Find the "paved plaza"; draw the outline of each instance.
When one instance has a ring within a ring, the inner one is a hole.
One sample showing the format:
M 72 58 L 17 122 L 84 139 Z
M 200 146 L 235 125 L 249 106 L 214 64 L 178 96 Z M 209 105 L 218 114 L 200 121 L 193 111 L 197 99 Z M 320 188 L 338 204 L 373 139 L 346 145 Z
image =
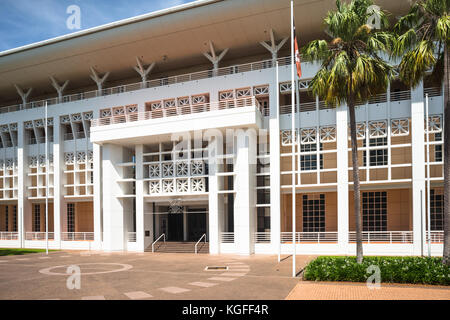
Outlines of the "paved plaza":
M 49 256 L 40 253 L 21 256 L 0 257 L 0 299 L 74 299 L 78 300 L 111 299 L 192 299 L 196 300 L 217 299 L 285 299 L 299 280 L 291 278 L 291 258 L 287 257 L 278 265 L 277 256 L 256 256 L 175 254 L 80 252 L 59 252 L 50 252 Z M 69 290 L 67 283 L 70 275 L 67 268 L 72 265 L 79 266 L 81 273 L 80 289 L 76 288 L 76 281 L 69 281 L 69 287 L 75 287 Z M 297 258 L 298 269 L 303 268 L 314 256 L 302 256 Z M 226 270 L 205 271 L 206 266 L 226 266 Z
M 281 262 L 277 263 L 277 256 L 269 255 L 265 256 L 209 255 L 157 253 L 117 253 L 65 251 L 51 252 L 47 256 L 43 253 L 0 257 L 0 299 L 53 300 L 126 300 L 161 299 L 168 300 L 181 299 L 204 300 L 268 299 L 309 300 L 362 300 L 399 299 L 450 300 L 450 288 L 446 287 L 417 285 L 381 284 L 381 289 L 369 289 L 365 283 L 319 282 L 304 281 L 291 278 L 292 258 L 284 255 Z M 303 269 L 315 256 L 297 256 L 297 270 Z M 81 275 L 78 289 L 72 273 L 75 268 L 79 268 Z M 225 269 L 206 270 L 206 266 L 215 267 L 225 267 Z

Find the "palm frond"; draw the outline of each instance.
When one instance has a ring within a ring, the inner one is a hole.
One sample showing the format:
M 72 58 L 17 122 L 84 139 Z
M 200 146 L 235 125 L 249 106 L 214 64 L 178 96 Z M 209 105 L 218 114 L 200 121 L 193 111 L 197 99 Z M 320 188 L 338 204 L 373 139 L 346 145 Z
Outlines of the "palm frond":
M 416 87 L 422 79 L 425 72 L 430 69 L 435 65 L 436 61 L 434 54 L 435 50 L 435 44 L 431 41 L 423 40 L 413 49 L 405 53 L 399 66 L 399 76 L 402 81 L 408 85 L 412 87 Z

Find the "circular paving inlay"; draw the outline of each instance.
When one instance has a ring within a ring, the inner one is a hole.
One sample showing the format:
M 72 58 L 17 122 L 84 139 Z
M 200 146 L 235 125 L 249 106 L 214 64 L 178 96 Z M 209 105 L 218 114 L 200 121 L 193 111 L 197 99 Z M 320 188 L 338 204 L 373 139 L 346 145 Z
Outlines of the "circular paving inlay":
M 113 263 L 82 263 L 78 264 L 72 264 L 79 267 L 80 267 L 81 273 L 79 274 L 83 275 L 104 274 L 109 273 L 120 272 L 129 270 L 133 267 L 127 264 Z M 63 265 L 61 266 L 55 266 L 39 270 L 40 273 L 48 275 L 56 275 L 65 276 L 69 275 L 67 272 L 67 268 L 73 265 Z

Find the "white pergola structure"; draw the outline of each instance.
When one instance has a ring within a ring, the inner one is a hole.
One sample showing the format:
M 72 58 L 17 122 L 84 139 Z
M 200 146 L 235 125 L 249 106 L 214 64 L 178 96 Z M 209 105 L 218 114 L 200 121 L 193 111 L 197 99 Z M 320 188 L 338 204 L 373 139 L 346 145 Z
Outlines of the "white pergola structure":
M 63 93 L 69 83 L 69 80 L 67 80 L 63 83 L 65 84 L 60 85 L 56 79 L 52 76 L 50 78 L 53 86 L 57 92 L 58 96 L 58 101 L 61 102 L 62 102 Z
M 17 92 L 20 96 L 22 100 L 22 108 L 25 109 L 25 107 L 28 101 L 27 101 L 29 96 L 32 91 L 32 88 L 30 88 L 25 92 L 22 88 L 17 85 L 14 85 L 17 91 Z
M 261 41 L 260 44 L 270 52 L 271 52 L 272 56 L 272 65 L 275 66 L 278 56 L 278 52 L 283 46 L 289 38 L 290 37 L 287 37 L 283 38 L 277 45 L 276 43 L 274 35 L 273 29 L 270 29 L 270 44 L 266 44 L 268 43 L 264 41 Z
M 213 44 L 212 41 L 209 41 L 210 50 L 211 54 L 207 53 L 208 52 L 203 53 L 205 57 L 209 60 L 210 60 L 213 65 L 213 74 L 215 77 L 218 73 L 219 63 L 223 58 L 226 54 L 228 52 L 229 48 L 224 49 L 219 55 L 216 55 L 215 49 Z
M 145 88 L 148 76 L 155 66 L 157 64 L 154 62 L 147 66 L 145 66 L 138 56 L 136 58 L 137 66 L 135 66 L 133 67 L 136 72 L 141 76 L 142 82 L 142 88 Z
M 97 84 L 98 92 L 98 93 L 100 96 L 103 88 L 103 85 L 110 73 L 111 72 L 107 72 L 102 76 L 100 76 L 96 70 L 92 67 L 91 68 L 91 74 L 90 76 L 93 81 Z

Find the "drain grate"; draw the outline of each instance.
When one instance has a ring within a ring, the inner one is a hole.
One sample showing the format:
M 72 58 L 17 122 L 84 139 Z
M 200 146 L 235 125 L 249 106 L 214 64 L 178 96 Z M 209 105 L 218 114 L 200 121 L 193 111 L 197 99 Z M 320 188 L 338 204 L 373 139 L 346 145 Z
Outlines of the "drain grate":
M 228 266 L 206 266 L 205 271 L 213 271 L 228 270 Z

